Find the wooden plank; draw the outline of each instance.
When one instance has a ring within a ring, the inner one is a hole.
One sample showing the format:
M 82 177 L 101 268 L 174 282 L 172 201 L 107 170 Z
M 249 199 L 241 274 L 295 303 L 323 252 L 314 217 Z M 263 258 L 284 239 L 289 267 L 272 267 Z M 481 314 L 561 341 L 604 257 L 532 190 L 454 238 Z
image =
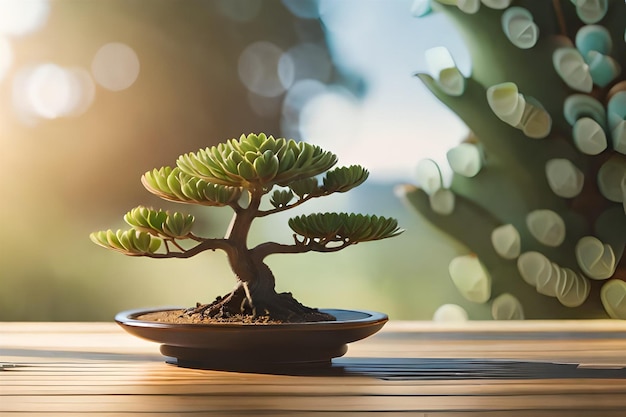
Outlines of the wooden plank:
M 596 367 L 620 368 L 626 364 L 626 323 L 618 321 L 577 321 L 573 322 L 475 322 L 465 326 L 436 324 L 429 322 L 391 322 L 378 335 L 350 346 L 347 358 L 336 361 L 347 370 L 347 374 L 308 376 L 222 372 L 179 368 L 165 364 L 156 344 L 128 336 L 114 323 L 0 323 L 0 363 L 16 365 L 0 371 L 0 413 L 3 417 L 15 415 L 59 416 L 68 413 L 106 416 L 134 414 L 185 415 L 316 415 L 355 415 L 366 412 L 370 415 L 420 415 L 456 417 L 467 416 L 610 416 L 626 415 L 626 373 L 612 373 L 610 378 L 565 378 L 513 379 L 455 378 L 453 374 L 459 358 L 487 359 L 486 365 L 499 365 L 496 359 L 529 361 L 548 370 L 557 370 L 548 362 L 582 363 Z M 421 359 L 442 359 L 451 365 L 446 378 L 429 379 Z
M 367 413 L 367 417 L 488 417 L 599 417 L 596 411 L 590 410 L 551 410 L 547 411 L 537 410 L 509 410 L 505 411 L 463 411 L 459 412 L 451 411 L 403 412 L 392 412 L 384 411 Z M 294 413 L 289 411 L 270 410 L 272 411 L 242 411 L 192 412 L 184 413 L 185 417 L 226 416 L 231 417 L 270 416 L 284 416 L 293 417 Z M 3 417 L 68 417 L 66 413 L 47 412 L 39 413 L 17 413 L 9 412 L 3 414 Z M 335 417 L 359 417 L 364 415 L 359 411 L 333 412 L 330 416 Z M 297 412 L 296 417 L 330 417 L 328 412 L 316 412 Z M 127 416 L 127 413 L 91 412 L 88 416 L 95 417 L 116 417 Z M 603 410 L 601 417 L 624 417 L 624 410 Z M 184 414 L 179 413 L 159 412 L 158 417 L 180 417 Z M 135 412 L 132 416 L 143 417 L 155 417 L 154 413 Z
M 88 381 L 77 381 L 73 384 L 61 383 L 35 383 L 3 386 L 1 396 L 46 396 L 65 395 L 69 396 L 96 395 L 208 395 L 245 396 L 249 394 L 260 395 L 280 395 L 286 393 L 297 395 L 328 396 L 438 396 L 449 395 L 464 396 L 531 395 L 541 396 L 550 395 L 613 395 L 626 396 L 626 387 L 623 383 L 616 387 L 614 381 L 592 381 L 580 380 L 573 383 L 566 380 L 556 380 L 549 383 L 542 381 L 514 382 L 504 385 L 502 381 L 486 380 L 452 382 L 432 381 L 440 383 L 414 383 L 406 382 L 394 384 L 379 382 L 372 382 L 368 384 L 356 384 L 352 381 L 347 380 L 329 385 L 301 381 L 295 386 L 291 384 L 277 384 L 263 383 L 240 385 L 232 382 L 224 384 L 195 381 L 186 381 L 175 384 L 154 381 L 150 383 L 133 383 L 129 381 L 120 382 L 115 380 L 103 381 L 97 379 Z
M 281 395 L 255 395 L 251 394 L 244 396 L 171 395 L 163 396 L 131 395 L 111 396 L 101 395 L 61 396 L 3 396 L 0 405 L 0 412 L 72 412 L 76 413 L 105 412 L 133 413 L 138 412 L 177 412 L 228 411 L 273 410 L 298 412 L 303 411 L 345 412 L 350 411 L 368 412 L 373 411 L 397 411 L 410 412 L 442 411 L 565 410 L 594 410 L 598 412 L 605 410 L 626 410 L 626 399 L 622 396 L 597 394 L 579 395 L 550 395 L 450 396 L 298 396 L 288 393 Z

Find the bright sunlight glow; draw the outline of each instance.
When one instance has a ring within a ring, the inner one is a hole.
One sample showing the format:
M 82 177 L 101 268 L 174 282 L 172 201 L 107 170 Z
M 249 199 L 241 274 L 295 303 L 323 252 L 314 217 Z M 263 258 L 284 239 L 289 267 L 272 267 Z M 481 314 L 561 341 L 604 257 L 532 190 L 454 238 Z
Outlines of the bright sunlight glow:
M 93 76 L 97 84 L 111 91 L 120 91 L 128 88 L 135 82 L 139 75 L 140 69 L 140 61 L 135 51 L 129 46 L 123 43 L 114 42 L 103 45 L 96 53 L 93 59 L 91 68 Z
M 46 21 L 49 14 L 50 8 L 49 4 L 47 0 L 0 0 L 0 34 L 12 36 L 21 36 L 39 29 Z

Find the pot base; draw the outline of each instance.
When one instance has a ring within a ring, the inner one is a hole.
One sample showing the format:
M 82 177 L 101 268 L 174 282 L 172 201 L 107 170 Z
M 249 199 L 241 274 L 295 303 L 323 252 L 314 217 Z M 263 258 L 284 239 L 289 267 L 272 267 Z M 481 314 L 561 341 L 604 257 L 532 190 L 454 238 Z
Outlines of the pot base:
M 174 308 L 165 309 L 136 310 L 119 313 L 115 320 L 129 333 L 142 338 L 161 343 L 160 353 L 169 358 L 168 362 L 185 367 L 212 369 L 228 369 L 239 370 L 274 367 L 328 366 L 333 358 L 343 356 L 347 351 L 349 343 L 368 337 L 381 329 L 388 319 L 385 314 L 367 311 L 347 310 L 321 310 L 336 317 L 336 321 L 298 323 L 264 324 L 226 323 L 214 324 L 177 324 L 148 321 L 137 319 L 143 314 L 163 310 L 173 310 Z
M 272 351 L 251 352 L 241 351 L 237 352 L 206 349 L 189 348 L 177 346 L 161 345 L 160 351 L 164 356 L 168 357 L 167 362 L 182 367 L 188 368 L 222 370 L 260 370 L 271 368 L 326 368 L 331 366 L 331 359 L 342 356 L 347 352 L 349 346 L 345 344 L 338 347 L 315 349 L 300 349 L 294 352 L 293 350 L 276 349 Z

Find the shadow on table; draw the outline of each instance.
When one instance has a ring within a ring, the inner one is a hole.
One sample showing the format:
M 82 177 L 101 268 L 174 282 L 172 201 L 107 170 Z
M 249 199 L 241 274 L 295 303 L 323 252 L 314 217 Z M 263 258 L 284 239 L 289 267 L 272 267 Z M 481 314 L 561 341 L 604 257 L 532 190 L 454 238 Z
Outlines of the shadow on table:
M 171 365 L 198 369 L 280 375 L 307 376 L 349 376 L 372 377 L 387 380 L 451 380 L 474 379 L 546 379 L 579 378 L 626 379 L 626 367 L 595 367 L 581 366 L 575 363 L 565 363 L 492 359 L 458 358 L 395 358 L 373 357 L 357 358 L 345 357 L 337 358 L 330 362 L 263 366 L 258 364 L 234 363 L 177 363 L 175 359 L 156 355 L 97 352 L 83 352 L 37 349 L 0 349 L 0 358 L 53 358 L 61 360 L 82 360 L 128 362 L 166 362 Z M 21 365 L 11 363 L 0 363 L 0 370 L 8 370 Z
M 572 363 L 464 358 L 370 358 L 337 358 L 330 363 L 318 363 L 264 366 L 235 363 L 224 364 L 212 363 L 177 363 L 175 359 L 168 358 L 167 363 L 190 368 L 281 375 L 306 376 L 352 376 L 371 377 L 388 380 L 450 380 L 473 379 L 549 379 L 572 378 L 626 379 L 626 369 L 622 367 L 590 367 Z

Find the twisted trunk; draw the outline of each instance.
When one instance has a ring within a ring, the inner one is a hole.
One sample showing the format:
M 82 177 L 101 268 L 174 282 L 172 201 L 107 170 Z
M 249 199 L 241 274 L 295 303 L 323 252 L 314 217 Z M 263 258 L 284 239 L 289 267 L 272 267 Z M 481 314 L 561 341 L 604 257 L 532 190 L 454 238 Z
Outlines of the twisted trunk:
M 211 304 L 198 305 L 194 308 L 188 310 L 183 314 L 190 315 L 198 315 L 202 318 L 213 319 L 220 321 L 253 321 L 266 322 L 270 321 L 287 322 L 298 322 L 331 321 L 335 320 L 334 316 L 322 312 L 317 309 L 305 306 L 296 300 L 291 293 L 276 293 L 275 288 L 275 279 L 269 267 L 261 260 L 255 259 L 247 251 L 246 254 L 238 257 L 238 262 L 233 262 L 232 266 L 239 279 L 234 289 L 227 295 L 218 297 Z
M 184 312 L 185 315 L 199 315 L 203 318 L 209 318 L 221 321 L 263 321 L 296 322 L 329 321 L 335 320 L 334 316 L 319 311 L 301 304 L 289 293 L 276 293 L 275 288 L 275 278 L 269 267 L 263 261 L 267 253 L 253 251 L 247 248 L 246 243 L 251 224 L 258 213 L 262 192 L 251 192 L 249 205 L 244 209 L 236 211 L 225 239 L 231 244 L 225 249 L 232 270 L 237 278 L 237 283 L 234 289 L 228 294 L 218 297 L 210 304 L 199 305 Z

